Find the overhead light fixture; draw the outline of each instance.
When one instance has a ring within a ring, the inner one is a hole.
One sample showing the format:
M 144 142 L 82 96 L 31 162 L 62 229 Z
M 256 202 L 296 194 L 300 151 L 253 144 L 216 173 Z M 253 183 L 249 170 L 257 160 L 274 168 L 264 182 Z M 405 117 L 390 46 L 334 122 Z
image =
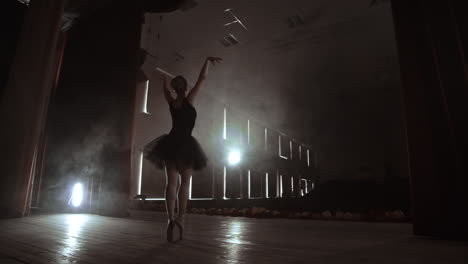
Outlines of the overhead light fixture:
M 234 20 L 230 22 L 224 24 L 224 26 L 228 26 L 232 24 L 237 23 L 241 25 L 246 31 L 248 31 L 247 27 L 243 24 L 241 20 L 233 13 L 231 8 L 224 10 L 225 13 L 229 13 L 232 17 Z
M 26 5 L 29 5 L 30 0 L 16 0 L 19 2 Z

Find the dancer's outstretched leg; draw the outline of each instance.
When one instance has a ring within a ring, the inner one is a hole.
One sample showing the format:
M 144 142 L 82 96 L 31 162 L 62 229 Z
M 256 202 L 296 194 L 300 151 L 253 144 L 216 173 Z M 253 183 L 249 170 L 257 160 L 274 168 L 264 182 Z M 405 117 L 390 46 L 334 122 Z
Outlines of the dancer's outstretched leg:
M 169 242 L 173 242 L 173 229 L 175 224 L 174 221 L 174 214 L 176 203 L 177 196 L 178 174 L 177 168 L 174 164 L 170 162 L 166 162 L 166 182 L 165 197 L 166 209 L 168 218 L 167 235 L 167 239 Z
M 178 215 L 175 221 L 175 222 L 179 229 L 179 239 L 183 239 L 184 227 L 184 217 L 186 210 L 189 197 L 190 181 L 193 171 L 190 167 L 181 172 L 181 182 L 180 187 L 178 193 Z

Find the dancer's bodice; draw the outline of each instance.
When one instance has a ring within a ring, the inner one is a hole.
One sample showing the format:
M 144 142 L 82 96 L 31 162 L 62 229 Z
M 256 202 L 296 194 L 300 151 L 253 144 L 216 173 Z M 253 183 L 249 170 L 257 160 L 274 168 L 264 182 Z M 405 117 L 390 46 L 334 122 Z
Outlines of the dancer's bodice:
M 171 135 L 183 137 L 187 137 L 191 136 L 192 131 L 194 127 L 197 114 L 196 110 L 189 102 L 185 97 L 182 102 L 182 105 L 177 108 L 173 107 L 174 100 L 170 105 L 170 109 L 172 120 L 172 128 L 170 132 Z

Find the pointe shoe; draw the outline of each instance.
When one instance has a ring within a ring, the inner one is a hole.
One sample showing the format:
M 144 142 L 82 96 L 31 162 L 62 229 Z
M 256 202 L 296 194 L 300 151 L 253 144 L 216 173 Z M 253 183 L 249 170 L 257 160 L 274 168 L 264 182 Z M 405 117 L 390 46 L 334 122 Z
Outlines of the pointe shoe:
M 174 220 L 168 220 L 167 231 L 166 229 L 167 237 L 168 242 L 173 242 L 173 231 L 175 223 Z
M 184 223 L 183 219 L 178 218 L 177 217 L 174 221 L 179 230 L 179 240 L 182 240 L 183 239 L 184 227 Z

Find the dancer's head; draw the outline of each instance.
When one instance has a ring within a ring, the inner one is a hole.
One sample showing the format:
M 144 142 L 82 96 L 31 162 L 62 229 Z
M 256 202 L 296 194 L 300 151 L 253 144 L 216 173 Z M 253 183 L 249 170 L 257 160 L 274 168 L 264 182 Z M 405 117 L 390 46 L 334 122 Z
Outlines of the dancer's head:
M 185 95 L 185 94 L 187 90 L 187 82 L 185 78 L 183 76 L 179 75 L 177 76 L 171 80 L 171 87 L 173 88 L 177 95 Z

